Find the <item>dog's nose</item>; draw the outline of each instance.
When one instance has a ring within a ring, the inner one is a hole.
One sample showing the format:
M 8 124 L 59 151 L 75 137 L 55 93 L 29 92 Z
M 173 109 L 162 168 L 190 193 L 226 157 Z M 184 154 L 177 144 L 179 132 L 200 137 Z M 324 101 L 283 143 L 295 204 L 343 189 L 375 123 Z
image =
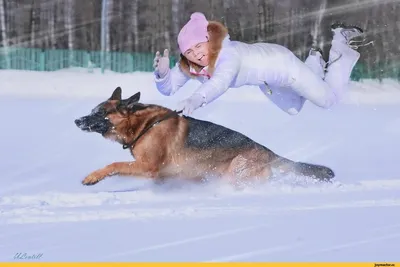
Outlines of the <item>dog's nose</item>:
M 82 123 L 81 120 L 77 119 L 74 121 L 77 127 L 78 125 L 78 128 L 81 124 Z

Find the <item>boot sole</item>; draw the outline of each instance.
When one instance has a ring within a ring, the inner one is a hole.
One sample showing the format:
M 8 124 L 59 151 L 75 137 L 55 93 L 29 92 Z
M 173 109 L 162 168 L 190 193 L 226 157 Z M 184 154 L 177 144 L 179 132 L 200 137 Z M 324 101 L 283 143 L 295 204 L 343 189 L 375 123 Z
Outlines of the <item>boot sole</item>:
M 337 29 L 338 28 L 349 29 L 354 28 L 352 29 L 357 29 L 360 33 L 364 33 L 363 29 L 357 26 L 353 25 L 347 25 L 343 23 L 338 22 L 331 24 L 331 30 Z

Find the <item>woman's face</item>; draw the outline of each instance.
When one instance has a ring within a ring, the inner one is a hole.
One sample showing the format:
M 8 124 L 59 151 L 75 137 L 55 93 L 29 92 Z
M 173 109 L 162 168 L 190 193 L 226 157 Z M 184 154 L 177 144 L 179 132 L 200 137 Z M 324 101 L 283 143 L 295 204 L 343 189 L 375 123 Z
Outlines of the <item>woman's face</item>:
M 193 46 L 186 51 L 185 50 L 184 56 L 190 61 L 204 67 L 208 65 L 208 52 L 209 42 L 202 42 Z

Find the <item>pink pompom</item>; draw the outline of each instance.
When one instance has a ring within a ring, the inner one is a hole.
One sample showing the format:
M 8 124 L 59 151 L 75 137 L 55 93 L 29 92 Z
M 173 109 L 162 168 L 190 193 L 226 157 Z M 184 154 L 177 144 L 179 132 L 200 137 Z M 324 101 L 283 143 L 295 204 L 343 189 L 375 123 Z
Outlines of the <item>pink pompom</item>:
M 202 19 L 206 20 L 206 18 L 204 14 L 200 12 L 195 12 L 191 14 L 190 19 Z

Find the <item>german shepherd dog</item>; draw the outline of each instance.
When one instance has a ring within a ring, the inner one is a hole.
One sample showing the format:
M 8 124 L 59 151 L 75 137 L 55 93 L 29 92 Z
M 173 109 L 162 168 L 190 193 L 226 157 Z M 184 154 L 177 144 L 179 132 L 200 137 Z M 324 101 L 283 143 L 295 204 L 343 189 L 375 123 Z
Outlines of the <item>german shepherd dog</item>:
M 313 178 L 323 181 L 328 181 L 334 177 L 334 172 L 328 167 L 299 162 L 294 162 L 277 154 L 240 133 L 217 124 L 192 118 L 187 116 L 180 116 L 179 112 L 157 105 L 139 103 L 140 97 L 140 91 L 127 99 L 121 99 L 122 88 L 116 87 L 110 98 L 96 106 L 88 115 L 75 120 L 75 125 L 84 131 L 100 133 L 104 138 L 118 142 L 130 151 L 135 160 L 130 162 L 115 162 L 91 173 L 81 183 L 85 185 L 93 185 L 107 177 L 116 175 L 149 178 L 159 182 L 169 178 L 181 178 L 201 182 L 213 177 L 224 180 L 233 185 L 254 179 L 263 181 L 272 176 L 272 170 L 276 169 L 284 173 L 290 172 L 295 174 Z

